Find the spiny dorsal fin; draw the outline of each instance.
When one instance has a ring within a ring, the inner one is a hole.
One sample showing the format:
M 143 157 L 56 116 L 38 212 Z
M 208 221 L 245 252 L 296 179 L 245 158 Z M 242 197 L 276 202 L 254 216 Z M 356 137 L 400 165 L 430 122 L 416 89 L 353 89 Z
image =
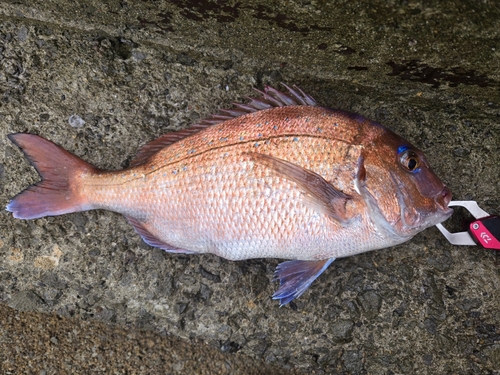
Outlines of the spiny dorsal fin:
M 251 101 L 247 104 L 233 103 L 234 108 L 230 109 L 221 110 L 216 114 L 209 117 L 183 130 L 166 134 L 146 144 L 140 148 L 136 156 L 130 163 L 131 168 L 142 164 L 153 155 L 165 147 L 180 140 L 198 132 L 210 126 L 215 125 L 234 118 L 265 109 L 276 107 L 303 105 L 316 106 L 316 101 L 296 86 L 290 87 L 284 84 L 283 85 L 289 93 L 284 93 L 269 86 L 266 86 L 263 91 L 255 90 L 262 96 L 254 98 L 247 98 Z

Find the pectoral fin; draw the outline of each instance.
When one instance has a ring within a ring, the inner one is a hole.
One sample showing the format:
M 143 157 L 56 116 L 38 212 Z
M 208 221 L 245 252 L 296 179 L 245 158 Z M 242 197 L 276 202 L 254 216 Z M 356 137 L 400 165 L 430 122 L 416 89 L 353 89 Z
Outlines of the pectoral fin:
M 306 202 L 315 209 L 327 215 L 333 220 L 344 226 L 349 223 L 345 207 L 347 200 L 352 199 L 352 197 L 338 190 L 322 177 L 316 173 L 290 162 L 268 155 L 256 153 L 249 153 L 253 160 L 272 169 L 277 173 L 294 182 L 306 193 Z
M 279 264 L 276 269 L 274 279 L 280 281 L 280 288 L 273 294 L 272 299 L 280 299 L 280 307 L 287 304 L 304 293 L 311 284 L 320 274 L 324 272 L 329 265 L 336 259 L 332 258 L 330 259 L 315 261 L 305 261 L 299 260 L 287 261 Z

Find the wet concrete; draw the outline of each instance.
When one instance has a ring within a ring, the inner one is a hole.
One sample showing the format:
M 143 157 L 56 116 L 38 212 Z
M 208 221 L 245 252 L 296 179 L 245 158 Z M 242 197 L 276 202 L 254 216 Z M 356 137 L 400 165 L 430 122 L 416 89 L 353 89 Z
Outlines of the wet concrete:
M 166 132 L 186 126 L 252 93 L 252 88 L 282 82 L 299 85 L 323 105 L 352 111 L 381 122 L 424 150 L 436 173 L 450 186 L 456 199 L 475 199 L 489 212 L 500 213 L 497 155 L 500 148 L 500 11 L 496 2 L 336 2 L 314 1 L 278 2 L 188 1 L 154 2 L 110 1 L 104 3 L 90 0 L 69 4 L 57 1 L 5 1 L 0 4 L 0 204 L 5 205 L 11 197 L 38 179 L 36 174 L 5 136 L 22 130 L 43 135 L 101 168 L 114 169 L 126 166 L 140 145 Z M 124 327 L 187 339 L 196 338 L 223 352 L 236 353 L 283 368 L 319 373 L 383 374 L 498 373 L 500 366 L 500 259 L 497 253 L 470 247 L 451 247 L 433 227 L 400 246 L 336 261 L 298 301 L 283 309 L 269 297 L 277 287 L 270 282 L 278 259 L 229 262 L 214 256 L 176 256 L 146 246 L 122 217 L 102 210 L 30 221 L 14 220 L 8 212 L 0 213 L 0 301 L 18 310 L 60 314 L 78 326 L 82 320 L 98 325 L 101 321 L 118 330 Z M 16 333 L 3 327 L 1 345 L 9 345 Z

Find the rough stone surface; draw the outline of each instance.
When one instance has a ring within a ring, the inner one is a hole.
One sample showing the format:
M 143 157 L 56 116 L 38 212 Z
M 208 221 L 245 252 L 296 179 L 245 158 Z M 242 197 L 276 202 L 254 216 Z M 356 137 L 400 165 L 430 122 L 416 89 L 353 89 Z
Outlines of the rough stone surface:
M 500 214 L 498 154 L 500 150 L 500 11 L 496 1 L 355 1 L 232 1 L 105 1 L 16 0 L 0 2 L 0 204 L 5 205 L 10 198 L 38 179 L 36 174 L 5 135 L 26 130 L 50 139 L 101 168 L 116 169 L 126 167 L 139 146 L 163 133 L 184 127 L 252 93 L 252 88 L 282 82 L 299 85 L 322 105 L 352 111 L 380 122 L 423 149 L 437 174 L 450 186 L 456 199 L 475 199 L 488 212 Z M 270 281 L 278 260 L 225 261 L 214 256 L 178 256 L 145 246 L 121 215 L 97 211 L 20 222 L 4 211 L 0 213 L 0 302 L 19 310 L 54 313 L 74 319 L 72 324 L 89 328 L 104 322 L 183 339 L 198 338 L 230 356 L 234 352 L 284 368 L 318 373 L 498 374 L 500 330 L 500 260 L 498 252 L 449 245 L 433 227 L 400 246 L 336 261 L 298 301 L 282 309 L 269 297 L 277 287 Z M 0 328 L 1 344 L 8 345 L 16 336 L 8 324 Z M 43 338 L 45 347 L 62 344 L 63 339 L 54 335 Z M 69 117 L 79 115 L 78 127 L 70 126 Z M 451 222 L 458 227 L 464 215 L 459 213 Z M 32 315 L 42 323 L 45 315 Z M 34 349 L 29 356 L 44 355 Z M 131 372 L 148 372 L 136 367 Z
M 55 315 L 16 311 L 4 305 L 0 305 L 0 323 L 2 327 L 0 334 L 0 367 L 2 374 L 86 374 L 95 373 L 118 374 L 211 374 L 271 375 L 300 374 L 294 370 L 284 370 L 240 354 L 225 354 L 215 348 L 195 339 L 189 341 L 167 335 L 161 335 L 153 332 L 120 328 L 100 322 L 83 322 Z

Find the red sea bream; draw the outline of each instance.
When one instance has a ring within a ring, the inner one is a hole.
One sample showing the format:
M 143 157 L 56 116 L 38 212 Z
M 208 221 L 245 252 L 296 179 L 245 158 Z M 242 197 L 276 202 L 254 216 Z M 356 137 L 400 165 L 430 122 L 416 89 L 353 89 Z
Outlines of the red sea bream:
M 29 219 L 95 209 L 105 209 L 124 214 L 146 243 L 174 253 L 210 253 L 232 260 L 255 258 L 280 258 L 289 260 L 277 265 L 276 276 L 282 285 L 272 297 L 286 304 L 303 293 L 334 259 L 395 245 L 407 241 L 419 232 L 447 219 L 453 211 L 447 207 L 452 197 L 450 191 L 432 171 L 422 152 L 408 142 L 381 125 L 354 114 L 321 107 L 309 96 L 297 88 L 287 88 L 287 94 L 268 87 L 257 98 L 224 111 L 185 130 L 167 134 L 143 146 L 129 168 L 116 171 L 103 171 L 85 162 L 51 142 L 36 135 L 19 133 L 9 135 L 10 140 L 19 146 L 43 179 L 16 196 L 6 207 L 17 219 Z

